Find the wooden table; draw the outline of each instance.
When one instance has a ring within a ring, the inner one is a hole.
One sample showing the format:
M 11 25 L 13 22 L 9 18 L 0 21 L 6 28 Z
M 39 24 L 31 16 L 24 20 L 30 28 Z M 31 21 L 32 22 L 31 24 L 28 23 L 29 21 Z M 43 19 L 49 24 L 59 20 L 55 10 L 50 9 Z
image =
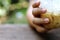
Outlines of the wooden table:
M 39 36 L 26 24 L 2 24 L 4 25 L 0 25 L 0 40 L 41 40 L 40 36 Z

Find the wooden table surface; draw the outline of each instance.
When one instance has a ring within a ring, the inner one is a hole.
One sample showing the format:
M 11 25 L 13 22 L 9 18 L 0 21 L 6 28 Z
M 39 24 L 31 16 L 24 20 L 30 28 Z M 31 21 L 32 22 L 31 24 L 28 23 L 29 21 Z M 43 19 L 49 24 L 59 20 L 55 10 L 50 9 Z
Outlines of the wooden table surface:
M 26 24 L 3 24 L 1 25 L 0 26 L 0 40 L 41 40 L 40 36 L 39 36 Z

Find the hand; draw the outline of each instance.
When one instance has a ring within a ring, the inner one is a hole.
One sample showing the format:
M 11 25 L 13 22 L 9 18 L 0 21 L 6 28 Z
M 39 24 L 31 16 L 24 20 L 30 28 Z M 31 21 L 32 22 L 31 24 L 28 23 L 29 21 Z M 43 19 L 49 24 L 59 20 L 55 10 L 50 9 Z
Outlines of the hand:
M 41 24 L 45 24 L 49 22 L 49 19 L 47 18 L 41 18 L 41 14 L 47 13 L 45 12 L 48 10 L 40 8 L 39 9 L 40 3 L 41 2 L 36 2 L 38 3 L 34 3 L 32 6 L 33 8 L 32 13 L 34 17 L 33 19 L 33 23 L 36 25 L 39 25 L 34 28 L 39 32 L 43 32 L 48 30 L 46 29 L 42 26 L 41 25 Z

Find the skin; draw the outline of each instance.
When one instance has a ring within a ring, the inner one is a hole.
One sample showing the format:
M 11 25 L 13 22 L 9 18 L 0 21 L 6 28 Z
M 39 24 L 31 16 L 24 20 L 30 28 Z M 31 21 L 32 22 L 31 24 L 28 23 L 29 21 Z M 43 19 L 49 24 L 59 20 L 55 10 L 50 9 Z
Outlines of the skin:
M 42 7 L 39 11 L 37 8 L 39 8 L 40 4 L 40 2 L 38 2 L 34 3 L 30 4 L 30 5 L 27 12 L 27 18 L 29 23 L 32 27 L 36 29 L 37 32 L 44 32 L 48 30 L 46 29 L 42 26 L 38 24 L 42 24 L 50 22 L 49 21 L 49 19 L 47 18 L 42 19 L 44 18 L 38 18 L 42 15 L 40 14 L 44 14 L 47 10 L 46 9 L 42 9 Z M 39 12 L 40 13 L 35 13 L 35 11 Z

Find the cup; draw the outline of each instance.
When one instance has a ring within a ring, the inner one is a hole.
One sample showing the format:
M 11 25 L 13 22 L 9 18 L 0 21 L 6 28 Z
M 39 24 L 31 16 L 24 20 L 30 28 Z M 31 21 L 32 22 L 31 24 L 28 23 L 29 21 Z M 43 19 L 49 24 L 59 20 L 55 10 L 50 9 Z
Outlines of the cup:
M 45 24 L 42 25 L 47 29 L 59 28 L 60 26 L 60 0 L 40 0 L 40 5 L 41 3 L 40 8 L 44 8 L 48 10 L 47 11 L 46 13 L 41 15 L 41 18 L 49 18 L 49 23 Z

